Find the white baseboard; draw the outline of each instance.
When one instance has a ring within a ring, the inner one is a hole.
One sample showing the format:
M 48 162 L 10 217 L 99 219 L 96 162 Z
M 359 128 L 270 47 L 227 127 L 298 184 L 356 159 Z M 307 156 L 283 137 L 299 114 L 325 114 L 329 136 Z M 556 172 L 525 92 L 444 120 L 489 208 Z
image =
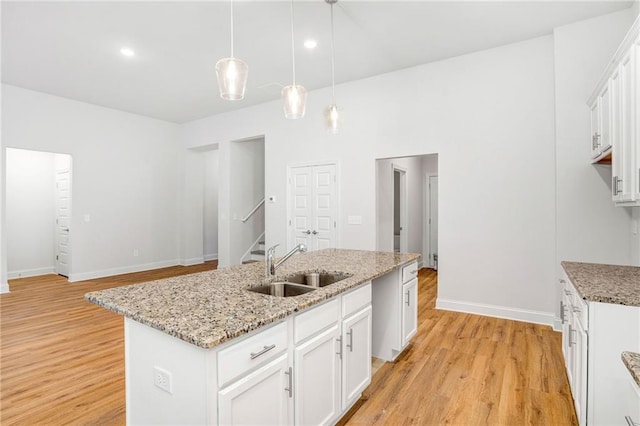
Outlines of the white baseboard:
M 480 315 L 507 319 L 551 326 L 555 329 L 555 316 L 553 313 L 510 308 L 510 307 L 473 303 L 446 299 L 438 298 L 436 301 L 436 308 L 446 310 Z
M 4 282 L 0 283 L 0 294 L 6 293 L 10 293 L 10 289 L 8 284 L 5 280 Z
M 144 264 L 127 266 L 83 273 L 72 273 L 69 277 L 69 282 L 74 282 L 111 276 L 135 272 L 139 272 L 173 266 L 180 264 L 179 260 L 169 260 L 167 261 L 163 261 Z
M 7 274 L 8 279 L 12 279 L 29 277 L 50 274 L 54 274 L 56 273 L 54 265 L 50 267 L 39 268 L 13 271 L 8 271 Z
M 218 260 L 218 253 L 214 253 L 212 254 L 205 254 L 204 257 L 204 261 Z
M 198 258 L 182 259 L 179 264 L 182 266 L 189 266 L 204 263 L 205 259 L 204 257 L 196 257 Z

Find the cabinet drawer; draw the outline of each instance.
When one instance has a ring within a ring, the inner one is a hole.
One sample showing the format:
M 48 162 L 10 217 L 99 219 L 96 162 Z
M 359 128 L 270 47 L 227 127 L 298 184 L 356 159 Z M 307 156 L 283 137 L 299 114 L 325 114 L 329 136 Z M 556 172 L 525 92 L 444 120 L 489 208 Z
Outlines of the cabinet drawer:
M 320 331 L 337 323 L 340 319 L 340 306 L 338 298 L 334 299 L 320 306 L 313 308 L 306 312 L 297 315 L 294 319 L 294 339 L 296 344 Z
M 343 295 L 342 298 L 342 314 L 343 318 L 357 311 L 371 303 L 371 282 L 367 282 L 367 283 L 357 289 Z
M 417 263 L 418 262 L 414 262 L 402 267 L 402 283 L 405 283 L 417 277 L 418 270 Z
M 232 345 L 222 350 L 218 354 L 218 380 L 220 388 L 224 386 L 234 379 L 267 362 L 273 359 L 287 349 L 287 327 L 286 322 L 282 322 Z

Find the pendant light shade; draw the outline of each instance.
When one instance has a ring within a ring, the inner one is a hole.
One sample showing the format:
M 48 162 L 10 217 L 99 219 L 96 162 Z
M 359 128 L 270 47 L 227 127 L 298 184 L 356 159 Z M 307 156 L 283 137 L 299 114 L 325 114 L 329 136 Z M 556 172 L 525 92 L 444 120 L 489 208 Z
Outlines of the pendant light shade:
M 325 110 L 326 126 L 328 131 L 334 134 L 338 133 L 339 125 L 339 117 L 338 108 L 335 102 L 335 70 L 334 64 L 335 60 L 334 35 L 334 26 L 333 5 L 339 0 L 325 0 L 325 2 L 329 4 L 331 9 L 331 67 L 332 89 L 332 104 Z
M 226 100 L 243 100 L 248 74 L 248 65 L 240 59 L 234 57 L 234 39 L 233 0 L 230 0 L 230 18 L 231 40 L 231 53 L 230 57 L 220 59 L 216 64 L 216 73 L 220 96 Z
M 339 115 L 337 106 L 334 103 L 327 108 L 325 112 L 326 120 L 326 126 L 328 131 L 334 134 L 338 133 L 339 123 Z
M 289 119 L 294 119 L 303 118 L 305 114 L 307 93 L 305 88 L 300 85 L 290 85 L 283 88 L 282 93 L 285 117 Z
M 281 94 L 283 102 L 285 117 L 289 119 L 294 119 L 303 118 L 305 114 L 307 93 L 305 88 L 300 85 L 296 85 L 295 76 L 295 54 L 294 31 L 294 23 L 293 0 L 291 0 L 291 35 L 292 57 L 292 84 L 283 88 Z
M 243 61 L 237 58 L 230 57 L 220 59 L 216 64 L 216 72 L 220 96 L 226 100 L 243 100 L 248 74 L 248 65 Z

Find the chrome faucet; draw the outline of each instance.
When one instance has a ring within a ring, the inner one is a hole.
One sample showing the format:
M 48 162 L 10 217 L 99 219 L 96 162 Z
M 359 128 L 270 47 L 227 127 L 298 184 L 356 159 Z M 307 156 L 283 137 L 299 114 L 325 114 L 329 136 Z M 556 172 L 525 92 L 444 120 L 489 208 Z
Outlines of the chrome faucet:
M 299 251 L 300 252 L 306 252 L 307 248 L 305 244 L 300 243 L 290 251 L 281 259 L 277 262 L 275 262 L 275 249 L 280 245 L 278 244 L 271 247 L 267 250 L 266 261 L 267 276 L 271 277 L 275 276 L 276 269 L 279 267 L 294 254 Z

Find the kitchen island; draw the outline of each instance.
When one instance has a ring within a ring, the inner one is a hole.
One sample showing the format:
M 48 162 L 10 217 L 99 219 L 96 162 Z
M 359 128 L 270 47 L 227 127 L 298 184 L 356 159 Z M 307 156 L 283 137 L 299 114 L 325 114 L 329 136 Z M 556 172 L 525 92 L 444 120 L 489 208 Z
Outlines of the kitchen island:
M 135 285 L 88 293 L 84 299 L 125 316 L 125 343 L 127 424 L 208 424 L 259 423 L 300 424 L 333 422 L 339 419 L 357 400 L 371 378 L 371 353 L 391 360 L 404 348 L 415 331 L 417 310 L 417 260 L 420 255 L 333 249 L 296 255 L 279 268 L 275 278 L 265 278 L 265 263 L 249 264 Z M 348 278 L 295 297 L 274 297 L 247 290 L 300 272 L 325 272 L 345 274 Z

